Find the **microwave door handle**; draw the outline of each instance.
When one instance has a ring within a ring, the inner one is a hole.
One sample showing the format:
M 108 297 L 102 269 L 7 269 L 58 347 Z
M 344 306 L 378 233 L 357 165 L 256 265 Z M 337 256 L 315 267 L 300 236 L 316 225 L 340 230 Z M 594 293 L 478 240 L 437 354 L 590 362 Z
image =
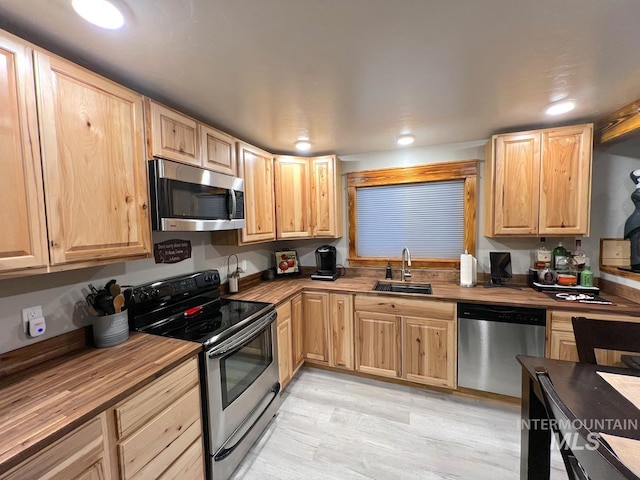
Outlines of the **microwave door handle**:
M 231 220 L 235 218 L 237 206 L 237 203 L 235 191 L 236 190 L 230 189 L 231 209 L 231 211 L 229 215 L 229 219 Z

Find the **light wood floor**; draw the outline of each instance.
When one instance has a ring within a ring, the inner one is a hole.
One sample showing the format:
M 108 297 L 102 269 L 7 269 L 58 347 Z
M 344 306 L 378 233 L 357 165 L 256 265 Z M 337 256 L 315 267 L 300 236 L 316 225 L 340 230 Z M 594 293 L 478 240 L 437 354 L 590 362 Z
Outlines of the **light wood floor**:
M 520 435 L 519 408 L 495 402 L 465 398 L 303 367 L 296 378 L 286 388 L 279 414 L 236 472 L 232 480 L 345 479 L 408 480 L 412 479 L 513 480 L 519 478 L 519 451 Z M 552 462 L 552 480 L 567 479 L 559 453 L 555 452 Z

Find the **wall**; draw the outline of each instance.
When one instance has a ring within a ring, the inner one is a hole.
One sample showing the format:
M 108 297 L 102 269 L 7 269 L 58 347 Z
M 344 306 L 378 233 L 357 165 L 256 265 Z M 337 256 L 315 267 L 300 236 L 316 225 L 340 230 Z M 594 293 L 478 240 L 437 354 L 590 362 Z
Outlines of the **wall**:
M 97 286 L 102 286 L 110 279 L 115 278 L 121 285 L 128 284 L 138 285 L 159 279 L 206 269 L 218 269 L 223 277 L 227 274 L 227 256 L 236 252 L 240 260 L 245 260 L 247 264 L 246 274 L 256 273 L 273 265 L 273 256 L 274 244 L 263 244 L 257 247 L 227 247 L 211 245 L 209 233 L 154 233 L 154 242 L 175 238 L 192 240 L 192 258 L 173 265 L 160 264 L 156 265 L 153 259 L 148 259 L 85 269 L 12 279 L 0 280 L 0 329 L 3 333 L 0 337 L 0 354 L 5 352 L 88 325 L 90 321 L 82 308 L 78 308 L 77 303 L 83 300 L 88 291 L 87 283 L 92 283 Z M 28 339 L 22 329 L 21 308 L 42 304 L 47 324 L 47 333 L 37 339 Z
M 598 255 L 600 238 L 623 238 L 625 220 L 635 210 L 630 198 L 635 186 L 629 177 L 629 173 L 634 170 L 640 168 L 640 148 L 624 148 L 624 146 L 616 146 L 604 151 L 594 150 L 592 196 L 591 237 L 583 241 L 585 251 L 592 253 L 592 265 L 595 274 L 599 274 L 598 265 Z M 640 289 L 640 282 L 627 279 L 607 274 L 600 274 L 605 279 Z

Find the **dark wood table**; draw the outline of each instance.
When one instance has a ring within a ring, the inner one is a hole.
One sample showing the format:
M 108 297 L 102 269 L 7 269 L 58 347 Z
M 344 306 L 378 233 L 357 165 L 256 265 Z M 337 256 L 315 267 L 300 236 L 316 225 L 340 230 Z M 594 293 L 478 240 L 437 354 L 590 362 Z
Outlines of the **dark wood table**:
M 547 416 L 542 395 L 535 373 L 536 366 L 546 368 L 556 391 L 564 403 L 575 416 L 587 426 L 596 424 L 605 428 L 598 428 L 599 432 L 640 440 L 640 429 L 634 428 L 630 418 L 640 425 L 640 410 L 618 392 L 596 373 L 598 371 L 640 376 L 640 372 L 628 369 L 518 355 L 517 359 L 522 366 L 521 433 L 521 480 L 548 480 L 550 473 L 550 452 L 551 432 L 548 428 Z

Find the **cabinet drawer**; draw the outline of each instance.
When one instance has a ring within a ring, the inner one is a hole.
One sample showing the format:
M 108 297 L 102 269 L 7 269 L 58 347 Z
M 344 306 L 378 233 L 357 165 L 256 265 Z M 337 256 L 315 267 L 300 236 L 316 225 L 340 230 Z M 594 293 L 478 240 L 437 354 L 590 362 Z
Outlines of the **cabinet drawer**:
M 115 407 L 117 434 L 119 439 L 128 435 L 138 428 L 159 412 L 175 401 L 187 391 L 199 382 L 197 358 L 194 358 L 170 372 L 161 377 L 143 390 Z
M 380 296 L 374 296 L 356 295 L 355 302 L 355 310 L 383 313 L 395 315 L 419 317 L 426 317 L 434 319 L 453 320 L 455 317 L 456 304 L 452 303 L 424 300 L 420 300 L 404 298 L 392 298 Z
M 636 317 L 624 315 L 606 314 L 602 314 L 590 312 L 576 311 L 550 311 L 551 325 L 551 329 L 561 331 L 573 332 L 572 317 L 577 316 L 586 317 L 591 319 L 620 321 L 633 322 L 640 322 L 640 317 Z
M 176 440 L 171 443 L 159 454 L 146 465 L 136 474 L 132 478 L 132 480 L 142 480 L 164 478 L 181 478 L 173 476 L 166 476 L 170 472 L 175 471 L 174 465 L 186 456 L 190 458 L 192 457 L 191 451 L 195 449 L 201 460 L 194 460 L 194 464 L 200 463 L 200 471 L 202 471 L 203 456 L 201 432 L 202 434 L 201 421 L 194 421 Z M 203 473 L 198 477 L 182 477 L 185 478 L 203 478 Z
M 101 414 L 80 427 L 0 477 L 1 480 L 23 480 L 75 478 L 80 477 L 87 472 L 99 472 L 102 476 L 96 478 L 103 478 L 106 468 L 104 460 L 105 451 L 103 437 L 103 421 L 106 414 Z
M 121 443 L 118 447 L 119 460 L 122 477 L 127 480 L 132 479 L 135 474 L 162 452 L 196 421 L 200 422 L 200 401 L 199 388 L 196 386 L 140 429 Z
M 192 444 L 161 477 L 158 477 L 158 480 L 200 480 L 204 478 L 204 467 L 203 452 L 201 442 L 197 441 Z

